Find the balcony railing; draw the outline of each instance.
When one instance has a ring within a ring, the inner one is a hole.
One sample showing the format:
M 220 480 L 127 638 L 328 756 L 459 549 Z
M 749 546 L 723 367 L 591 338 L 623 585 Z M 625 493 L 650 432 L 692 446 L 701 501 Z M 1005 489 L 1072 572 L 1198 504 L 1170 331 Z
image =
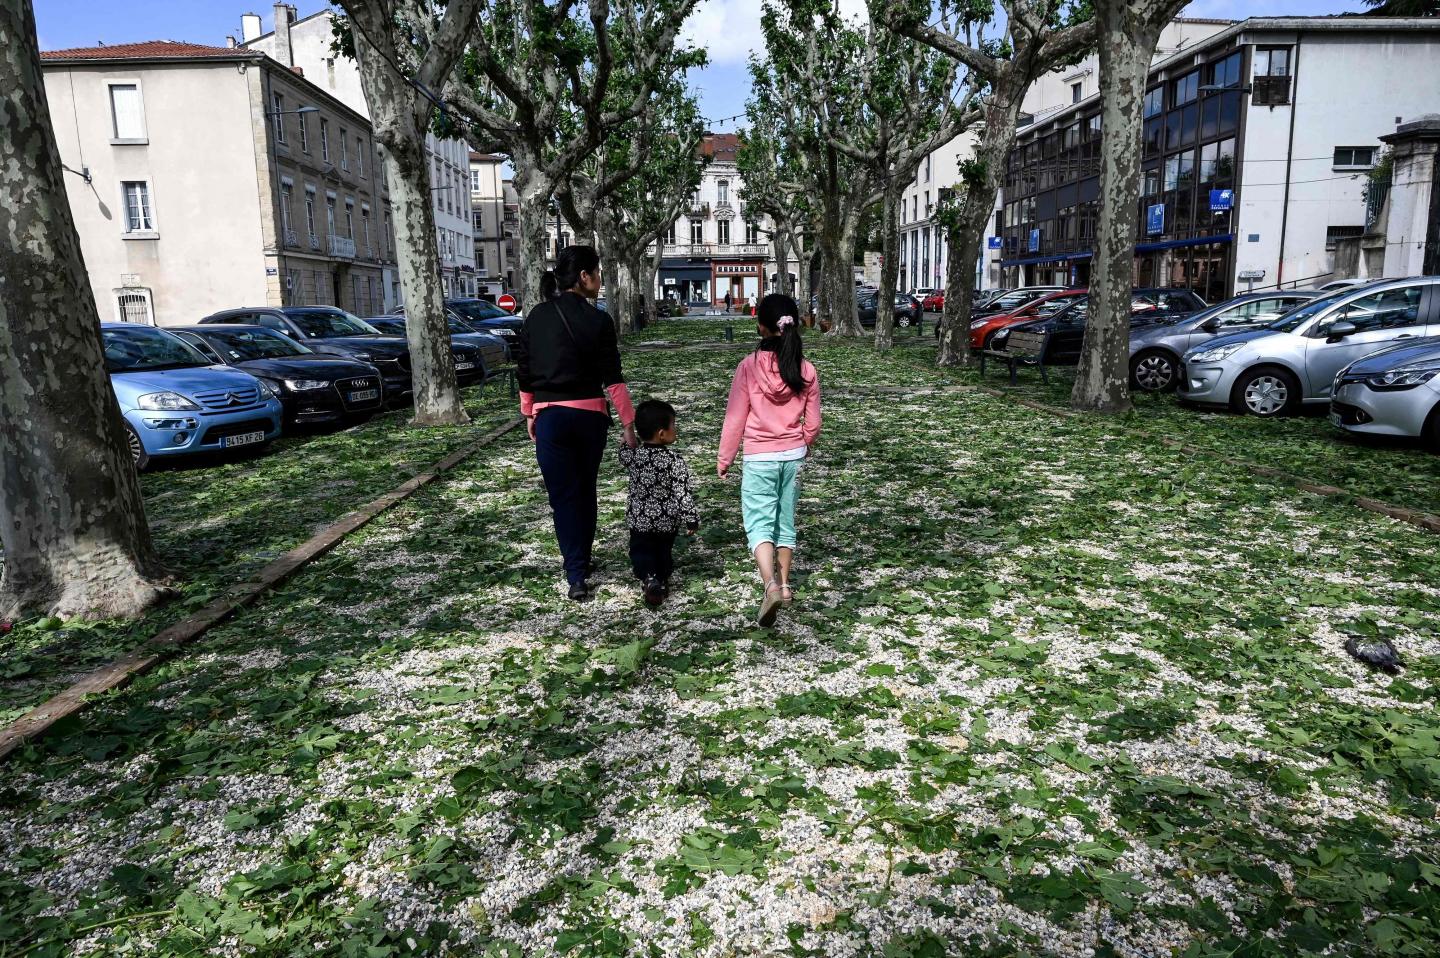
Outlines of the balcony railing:
M 760 243 L 666 243 L 665 250 L 666 255 L 696 257 L 764 257 L 769 255 L 770 249 L 768 245 Z
M 298 247 L 298 237 L 295 230 L 286 228 L 283 232 L 284 234 L 284 245 L 292 247 Z
M 313 250 L 319 250 L 321 246 L 319 237 L 315 233 L 310 233 L 308 237 L 310 248 Z
M 353 238 L 345 237 L 330 233 L 329 240 L 329 249 L 332 256 L 354 259 L 356 254 L 356 246 Z

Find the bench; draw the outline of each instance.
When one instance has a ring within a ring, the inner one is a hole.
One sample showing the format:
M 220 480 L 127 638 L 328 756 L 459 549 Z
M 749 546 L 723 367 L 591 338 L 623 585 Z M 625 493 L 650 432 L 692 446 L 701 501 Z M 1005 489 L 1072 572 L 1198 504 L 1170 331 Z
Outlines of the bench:
M 1010 333 L 1006 340 L 1004 349 L 987 348 L 980 352 L 980 372 L 983 378 L 985 372 L 987 357 L 993 357 L 1007 364 L 1009 372 L 1009 381 L 1011 385 L 1016 384 L 1018 367 L 1022 365 L 1038 367 L 1044 383 L 1048 386 L 1048 376 L 1045 369 L 1044 359 L 1050 338 L 1050 332 L 1018 330 Z

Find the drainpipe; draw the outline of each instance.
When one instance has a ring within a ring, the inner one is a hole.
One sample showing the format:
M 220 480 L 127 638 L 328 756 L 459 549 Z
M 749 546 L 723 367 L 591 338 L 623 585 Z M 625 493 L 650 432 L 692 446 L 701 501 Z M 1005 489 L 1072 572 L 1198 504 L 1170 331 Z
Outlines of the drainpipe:
M 1291 113 L 1289 125 L 1280 235 L 1280 244 L 1276 275 L 1276 291 L 1283 289 L 1283 271 L 1288 219 L 1288 211 L 1291 183 L 1295 121 L 1298 110 L 1298 66 L 1303 35 L 1297 33 L 1292 66 L 1292 86 Z

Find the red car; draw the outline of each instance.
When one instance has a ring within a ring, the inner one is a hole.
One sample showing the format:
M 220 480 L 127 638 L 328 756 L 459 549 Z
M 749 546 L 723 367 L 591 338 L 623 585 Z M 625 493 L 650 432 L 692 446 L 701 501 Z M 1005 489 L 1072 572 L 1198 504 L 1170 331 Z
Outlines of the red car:
M 1073 303 L 1076 298 L 1088 295 L 1088 289 L 1070 289 L 1042 296 L 1013 311 L 979 317 L 970 323 L 968 332 L 970 349 L 981 350 L 988 347 L 991 339 L 998 330 L 1016 323 L 1043 318 Z
M 922 300 L 922 310 L 926 312 L 943 312 L 945 295 L 943 289 L 937 289 L 926 295 Z

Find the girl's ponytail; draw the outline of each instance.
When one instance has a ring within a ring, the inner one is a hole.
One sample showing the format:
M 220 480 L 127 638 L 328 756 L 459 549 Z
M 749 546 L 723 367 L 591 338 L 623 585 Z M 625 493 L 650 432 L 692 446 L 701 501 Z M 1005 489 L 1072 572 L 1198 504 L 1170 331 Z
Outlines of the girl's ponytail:
M 780 337 L 777 359 L 780 376 L 790 390 L 797 395 L 804 392 L 810 384 L 804 377 L 803 371 L 804 365 L 802 338 L 798 324 L 799 308 L 794 298 L 776 293 L 765 296 L 759 304 L 756 314 L 757 322 L 767 330 Z
M 543 274 L 541 281 L 541 297 L 542 301 L 548 301 L 557 298 L 561 291 L 555 272 L 552 270 L 546 270 Z

